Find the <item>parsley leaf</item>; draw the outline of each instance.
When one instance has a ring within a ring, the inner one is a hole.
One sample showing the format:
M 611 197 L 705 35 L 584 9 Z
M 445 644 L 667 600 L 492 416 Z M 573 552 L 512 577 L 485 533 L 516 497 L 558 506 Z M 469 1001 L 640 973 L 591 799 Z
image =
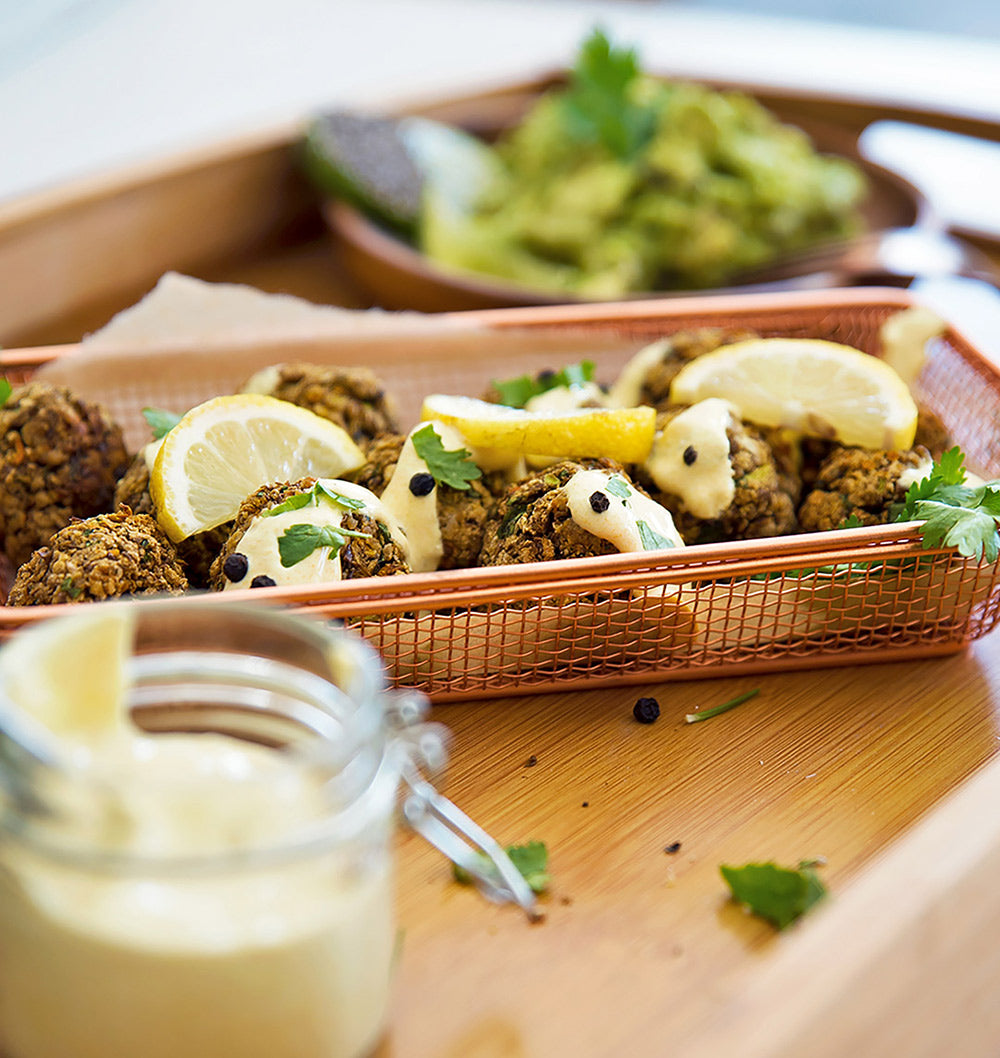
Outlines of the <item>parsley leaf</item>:
M 263 512 L 263 516 L 270 517 L 311 506 L 316 508 L 323 499 L 341 510 L 362 510 L 366 504 L 360 500 L 346 496 L 331 489 L 322 482 L 318 481 L 310 489 L 293 495 L 278 505 Z
M 0 376 L 0 407 L 3 407 L 6 402 L 9 398 L 12 392 L 12 386 L 6 378 Z
M 615 475 L 609 479 L 605 488 L 606 492 L 623 500 L 627 500 L 631 495 L 632 490 L 626 482 L 619 476 Z
M 933 465 L 928 475 L 910 486 L 903 503 L 894 509 L 895 521 L 922 521 L 921 534 L 925 548 L 939 546 L 954 547 L 965 558 L 995 562 L 1000 554 L 1000 535 L 997 524 L 1000 513 L 1000 482 L 995 481 L 976 487 L 965 485 L 964 453 L 956 446 L 943 454 Z
M 446 450 L 432 423 L 428 423 L 412 434 L 411 439 L 416 453 L 424 462 L 437 483 L 447 485 L 460 490 L 468 490 L 470 481 L 481 478 L 482 471 L 471 459 L 471 454 L 467 449 Z
M 505 851 L 515 867 L 524 878 L 530 888 L 537 894 L 542 892 L 547 888 L 550 881 L 548 870 L 548 854 L 546 845 L 542 842 L 534 841 L 524 845 L 508 847 Z M 453 864 L 453 875 L 455 880 L 463 884 L 470 884 L 473 880 L 472 875 L 458 864 Z M 486 854 L 480 853 L 476 856 L 481 862 L 485 871 L 492 869 L 492 863 Z
M 284 532 L 278 542 L 281 565 L 286 568 L 296 565 L 320 548 L 329 548 L 332 553 L 331 557 L 335 557 L 346 543 L 348 537 L 370 537 L 371 534 L 333 526 L 318 526 L 305 523 L 300 523 L 291 526 Z
M 815 872 L 816 861 L 802 861 L 796 869 L 782 868 L 772 862 L 747 864 L 741 867 L 722 865 L 720 871 L 730 889 L 734 900 L 748 907 L 751 912 L 763 918 L 780 930 L 786 928 L 826 895 L 827 890 Z
M 161 440 L 180 421 L 183 416 L 166 410 L 147 407 L 142 409 L 142 413 L 151 429 L 154 440 Z
M 653 529 L 643 520 L 637 520 L 636 524 L 644 550 L 655 550 L 675 547 L 674 543 L 661 535 Z
M 527 374 L 506 381 L 494 380 L 492 384 L 499 394 L 501 403 L 506 406 L 520 408 L 524 408 L 532 398 L 559 387 L 581 386 L 593 380 L 595 371 L 595 364 L 588 360 L 575 364 L 569 365 L 556 372 L 546 372 L 533 377 Z
M 563 104 L 567 131 L 571 138 L 581 142 L 602 144 L 614 156 L 626 159 L 633 158 L 651 139 L 655 130 L 655 114 L 651 107 L 633 101 L 631 88 L 641 74 L 634 49 L 614 49 L 605 34 L 597 28 L 582 45 Z

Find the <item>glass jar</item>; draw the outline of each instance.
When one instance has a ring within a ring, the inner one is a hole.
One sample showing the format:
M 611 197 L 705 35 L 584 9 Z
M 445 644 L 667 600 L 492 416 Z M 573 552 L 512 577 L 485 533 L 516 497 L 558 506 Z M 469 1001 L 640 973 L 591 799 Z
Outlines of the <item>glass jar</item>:
M 395 941 L 391 840 L 400 777 L 418 756 L 444 755 L 436 729 L 410 725 L 420 711 L 413 698 L 386 693 L 379 657 L 363 640 L 336 628 L 261 609 L 189 602 L 134 604 L 134 647 L 127 668 L 132 736 L 112 752 L 18 761 L 6 779 L 0 819 L 0 1050 L 6 1058 L 278 1058 L 359 1058 L 376 1046 L 385 1022 Z

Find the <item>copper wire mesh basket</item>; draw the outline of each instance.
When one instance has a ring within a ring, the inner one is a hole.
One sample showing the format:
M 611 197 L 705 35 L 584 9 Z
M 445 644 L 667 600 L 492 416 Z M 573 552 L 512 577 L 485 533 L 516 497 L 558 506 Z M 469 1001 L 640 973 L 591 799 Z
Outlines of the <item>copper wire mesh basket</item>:
M 991 630 L 1000 619 L 1000 565 L 968 561 L 949 549 L 924 549 L 915 525 L 888 526 L 699 546 L 679 550 L 368 579 L 246 593 L 254 600 L 288 605 L 320 617 L 342 619 L 380 649 L 394 683 L 419 687 L 438 700 L 618 683 L 857 663 L 952 653 Z M 420 344 L 419 355 L 397 340 L 365 358 L 400 398 L 404 419 L 415 419 L 421 396 L 432 391 L 478 394 L 489 380 L 543 367 L 533 341 L 547 349 L 585 347 L 601 378 L 610 378 L 638 345 L 676 330 L 711 325 L 751 328 L 767 336 L 805 336 L 834 340 L 877 354 L 880 325 L 912 300 L 903 291 L 853 291 L 677 300 L 609 306 L 507 310 L 450 317 L 455 327 L 448 341 Z M 1000 373 L 963 338 L 951 330 L 931 343 L 918 398 L 939 416 L 966 453 L 968 466 L 987 477 L 1000 477 Z M 181 410 L 216 393 L 231 391 L 261 362 L 283 359 L 287 350 L 256 351 L 253 356 L 212 357 L 203 374 L 178 369 L 178 358 L 134 357 L 134 376 L 120 361 L 102 399 L 134 439 L 143 437 L 140 408 L 149 404 Z M 71 352 L 0 353 L 0 368 L 15 381 L 41 368 L 51 374 Z M 59 612 L 60 607 L 8 608 L 0 612 L 0 635 Z M 329 342 L 310 351 L 315 360 L 357 364 L 357 350 Z M 222 594 L 202 596 L 205 606 L 223 600 Z

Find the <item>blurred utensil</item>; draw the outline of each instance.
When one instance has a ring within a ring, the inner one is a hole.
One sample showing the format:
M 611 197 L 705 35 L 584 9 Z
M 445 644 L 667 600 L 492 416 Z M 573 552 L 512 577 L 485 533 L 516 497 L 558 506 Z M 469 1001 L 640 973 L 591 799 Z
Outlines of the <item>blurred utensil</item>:
M 1000 269 L 987 254 L 963 239 L 936 228 L 917 226 L 875 230 L 848 240 L 823 245 L 790 255 L 762 268 L 742 273 L 738 278 L 741 284 L 759 285 L 796 280 L 810 286 L 825 285 L 887 284 L 905 285 L 916 279 L 956 276 L 980 280 L 1000 288 Z

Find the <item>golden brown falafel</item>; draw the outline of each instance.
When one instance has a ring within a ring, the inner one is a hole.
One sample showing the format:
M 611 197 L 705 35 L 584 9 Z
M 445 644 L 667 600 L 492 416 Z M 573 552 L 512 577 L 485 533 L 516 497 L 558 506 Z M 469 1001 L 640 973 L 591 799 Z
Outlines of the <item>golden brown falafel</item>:
M 254 570 L 240 550 L 240 544 L 248 531 L 265 512 L 293 497 L 308 492 L 318 483 L 316 478 L 308 477 L 292 482 L 271 483 L 258 488 L 241 504 L 228 539 L 210 569 L 210 586 L 218 591 L 228 587 L 256 587 L 273 586 L 274 580 L 267 570 Z M 339 524 L 346 530 L 364 535 L 349 536 L 339 552 L 341 579 L 394 575 L 411 572 L 404 551 L 381 521 L 359 510 L 350 510 L 343 513 Z M 308 523 L 310 518 L 309 508 L 298 511 L 302 523 Z
M 116 511 L 73 522 L 53 534 L 48 545 L 38 548 L 18 570 L 8 598 L 8 605 L 17 606 L 71 603 L 157 593 L 181 594 L 188 589 L 188 581 L 174 547 L 153 518 L 145 514 L 134 514 L 125 506 Z
M 909 483 L 922 475 L 921 471 L 930 468 L 930 454 L 924 449 L 897 451 L 871 450 L 849 447 L 837 447 L 821 464 L 812 490 L 808 493 L 799 509 L 799 521 L 803 530 L 813 532 L 839 529 L 851 518 L 865 526 L 889 523 L 892 504 L 902 501 Z
M 302 407 L 342 427 L 361 446 L 382 434 L 398 430 L 396 413 L 381 381 L 369 370 L 362 367 L 346 368 L 290 362 L 273 366 L 255 374 L 243 387 L 243 392 L 261 393 Z
M 24 563 L 35 549 L 47 543 L 54 533 L 72 520 L 110 511 L 116 479 L 123 473 L 129 460 L 120 429 L 99 405 L 76 398 L 68 389 L 34 381 L 14 391 L 0 411 L 0 541 L 14 566 Z
M 191 587 L 201 589 L 209 588 L 210 567 L 221 551 L 232 529 L 233 523 L 229 521 L 209 530 L 193 534 L 176 545 L 177 552 L 185 568 Z M 134 457 L 128 468 L 116 485 L 114 496 L 115 507 L 126 505 L 135 513 L 147 514 L 155 518 L 155 510 L 149 490 L 150 472 L 148 456 L 143 449 Z

